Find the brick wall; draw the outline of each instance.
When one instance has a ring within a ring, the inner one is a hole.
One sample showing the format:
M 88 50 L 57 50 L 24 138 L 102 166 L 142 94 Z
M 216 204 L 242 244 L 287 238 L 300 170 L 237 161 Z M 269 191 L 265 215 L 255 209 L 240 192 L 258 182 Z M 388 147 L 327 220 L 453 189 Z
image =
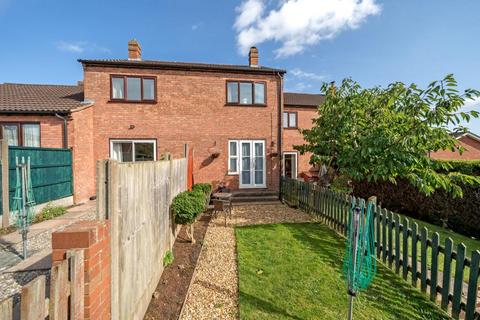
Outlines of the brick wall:
M 54 264 L 66 259 L 66 251 L 70 249 L 84 249 L 84 278 L 85 282 L 84 293 L 84 313 L 85 319 L 105 320 L 110 319 L 111 295 L 110 288 L 110 230 L 108 221 L 82 221 L 74 224 L 61 231 L 52 233 L 52 263 Z
M 294 145 L 300 145 L 304 143 L 303 135 L 296 129 L 283 129 L 282 150 L 284 152 L 297 152 L 298 160 L 298 174 L 304 172 L 308 172 L 312 167 L 309 163 L 310 158 L 310 154 L 301 155 L 296 151 L 293 148 Z M 312 120 L 316 117 L 317 113 L 316 108 L 312 107 L 304 107 L 288 106 L 284 106 L 284 112 L 297 112 L 297 124 L 298 128 L 304 129 L 308 129 L 312 127 Z
M 16 115 L 0 114 L 0 122 L 40 122 L 41 147 L 62 148 L 63 146 L 63 120 L 60 119 L 52 115 Z
M 215 184 L 223 182 L 232 188 L 238 188 L 238 176 L 227 175 L 228 139 L 257 139 L 266 141 L 267 187 L 277 189 L 279 181 L 279 158 L 270 155 L 278 152 L 278 111 L 277 78 L 273 75 L 249 75 L 224 73 L 126 69 L 98 67 L 85 67 L 84 76 L 85 98 L 95 101 L 93 108 L 94 147 L 92 160 L 92 167 L 95 160 L 109 158 L 109 140 L 115 138 L 157 139 L 157 156 L 168 151 L 175 157 L 183 157 L 183 145 L 187 143 L 194 148 L 194 182 L 211 182 Z M 109 102 L 110 94 L 110 74 L 148 75 L 157 77 L 157 104 L 118 103 Z M 231 80 L 259 80 L 266 81 L 266 107 L 236 107 L 226 106 L 226 79 Z M 220 156 L 212 160 L 208 149 L 216 145 L 220 152 Z
M 458 140 L 465 150 L 461 155 L 457 152 L 452 152 L 448 150 L 439 151 L 431 154 L 430 156 L 435 159 L 448 160 L 480 160 L 480 142 L 468 136 L 464 136 L 458 139 Z
M 69 143 L 72 148 L 74 189 L 74 202 L 79 203 L 88 200 L 91 196 L 95 195 L 95 178 L 94 143 L 93 136 L 94 132 L 93 123 L 93 107 L 86 107 L 82 109 L 72 112 L 69 123 Z

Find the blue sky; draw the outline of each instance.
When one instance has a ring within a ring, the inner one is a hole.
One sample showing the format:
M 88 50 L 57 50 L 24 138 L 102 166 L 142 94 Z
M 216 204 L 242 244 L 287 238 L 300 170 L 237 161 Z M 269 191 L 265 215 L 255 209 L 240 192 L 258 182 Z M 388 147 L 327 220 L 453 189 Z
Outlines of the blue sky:
M 234 1 L 220 0 L 188 1 L 180 0 L 94 1 L 0 0 L 0 82 L 72 84 L 83 77 L 78 58 L 126 58 L 128 40 L 135 37 L 141 43 L 144 59 L 241 64 L 248 62 L 245 51 L 252 43 L 258 46 L 260 53 L 260 64 L 287 69 L 286 90 L 317 93 L 322 81 L 338 81 L 350 76 L 365 86 L 385 85 L 393 81 L 414 82 L 422 86 L 449 73 L 454 73 L 462 89 L 470 87 L 480 89 L 480 60 L 478 36 L 480 32 L 480 1 L 414 0 L 391 1 L 369 0 L 254 0 Z M 471 126 L 472 131 L 480 134 L 480 121 L 475 121 Z M 469 104 L 467 109 L 478 108 L 478 102 Z

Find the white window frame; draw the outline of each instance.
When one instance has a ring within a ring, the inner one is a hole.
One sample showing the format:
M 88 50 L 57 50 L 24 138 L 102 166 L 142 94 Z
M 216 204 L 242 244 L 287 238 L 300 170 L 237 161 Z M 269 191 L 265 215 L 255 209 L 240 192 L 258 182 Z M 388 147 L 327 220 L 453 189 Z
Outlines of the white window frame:
M 132 162 L 135 162 L 135 144 L 138 143 L 153 143 L 153 154 L 154 158 L 153 162 L 157 160 L 157 143 L 155 139 L 111 139 L 110 142 L 110 158 L 112 157 L 113 151 L 113 144 L 116 143 L 132 143 Z
M 292 179 L 297 179 L 298 177 L 298 153 L 296 152 L 283 152 L 282 163 L 282 176 L 285 176 L 285 155 L 295 155 L 295 172 L 295 177 Z
M 228 169 L 227 175 L 239 175 L 239 164 L 240 166 L 239 158 L 240 160 L 239 151 L 239 141 L 237 140 L 228 140 L 228 147 L 227 145 L 228 151 Z M 230 144 L 231 142 L 235 142 L 236 144 L 236 156 L 232 156 L 230 152 Z M 231 169 L 230 162 L 231 158 L 236 158 L 236 162 L 237 164 L 236 169 L 238 170 L 234 171 L 231 171 Z

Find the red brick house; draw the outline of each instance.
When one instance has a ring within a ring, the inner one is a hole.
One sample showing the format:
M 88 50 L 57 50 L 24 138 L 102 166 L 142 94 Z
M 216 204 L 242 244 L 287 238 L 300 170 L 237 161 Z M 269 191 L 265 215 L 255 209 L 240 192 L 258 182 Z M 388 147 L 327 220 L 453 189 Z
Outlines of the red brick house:
M 135 41 L 129 41 L 127 60 L 79 60 L 83 67 L 84 77 L 82 85 L 72 86 L 0 85 L 0 121 L 4 122 L 3 135 L 13 135 L 14 129 L 7 124 L 16 122 L 18 141 L 22 141 L 21 135 L 34 130 L 39 137 L 33 146 L 50 147 L 71 147 L 73 151 L 74 193 L 75 202 L 84 201 L 95 194 L 95 164 L 98 159 L 112 158 L 121 161 L 136 161 L 157 160 L 165 153 L 171 153 L 175 157 L 183 156 L 185 143 L 194 148 L 194 182 L 211 182 L 216 185 L 223 184 L 233 189 L 242 188 L 265 188 L 278 190 L 281 171 L 282 137 L 281 118 L 284 70 L 259 66 L 258 51 L 255 47 L 250 50 L 248 65 L 229 65 L 142 60 L 140 45 Z M 36 124 L 35 129 L 30 128 L 29 123 Z
M 316 168 L 309 164 L 310 154 L 300 155 L 297 151 L 293 149 L 293 145 L 300 145 L 304 143 L 303 137 L 298 129 L 310 129 L 313 125 L 312 120 L 317 116 L 317 108 L 325 99 L 324 95 L 318 94 L 290 93 L 284 92 L 284 104 L 282 120 L 283 132 L 283 156 L 282 171 L 285 176 L 296 178 L 316 176 L 318 172 Z
M 480 136 L 469 132 L 463 134 L 455 136 L 461 146 L 464 148 L 464 152 L 461 155 L 457 152 L 453 152 L 449 150 L 444 150 L 431 153 L 430 156 L 431 158 L 443 160 L 480 160 Z

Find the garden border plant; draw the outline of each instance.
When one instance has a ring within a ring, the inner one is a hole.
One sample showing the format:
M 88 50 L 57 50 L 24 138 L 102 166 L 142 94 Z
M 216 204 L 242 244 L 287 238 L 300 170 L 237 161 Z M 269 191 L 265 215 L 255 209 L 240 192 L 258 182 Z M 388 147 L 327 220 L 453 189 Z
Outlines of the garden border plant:
M 180 193 L 173 199 L 171 208 L 174 216 L 175 223 L 188 226 L 186 230 L 187 235 L 192 243 L 193 244 L 195 243 L 194 234 L 194 223 L 199 215 L 204 212 L 212 188 L 210 184 L 203 183 L 205 184 L 197 184 L 192 187 L 192 191 L 185 191 Z

